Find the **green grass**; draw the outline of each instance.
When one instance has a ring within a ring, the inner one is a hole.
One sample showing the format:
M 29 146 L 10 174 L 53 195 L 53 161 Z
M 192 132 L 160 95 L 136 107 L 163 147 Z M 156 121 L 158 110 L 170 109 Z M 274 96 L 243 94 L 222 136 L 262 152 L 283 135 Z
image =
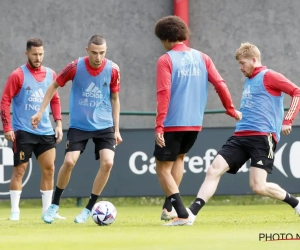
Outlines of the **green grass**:
M 223 196 L 213 196 L 209 201 L 209 206 L 230 205 L 251 205 L 274 204 L 282 204 L 282 201 L 281 201 L 257 195 Z M 100 197 L 99 200 L 109 200 L 117 206 L 152 206 L 163 205 L 164 201 L 164 197 L 109 197 L 111 198 Z M 41 207 L 41 199 L 21 199 L 20 204 L 21 207 Z M 74 207 L 76 204 L 76 198 L 63 198 L 61 201 L 64 207 Z M 182 198 L 183 202 L 187 205 L 191 204 L 195 198 L 194 196 L 183 196 Z M 10 207 L 10 200 L 0 200 L 0 207 Z M 87 198 L 82 198 L 82 204 L 86 204 L 88 200 Z M 299 197 L 300 195 L 294 194 L 295 197 Z
M 60 214 L 67 217 L 66 221 L 55 220 L 51 225 L 46 224 L 40 219 L 41 213 L 41 207 L 25 205 L 21 206 L 21 221 L 8 221 L 10 209 L 6 202 L 0 203 L 0 250 L 27 250 L 50 250 L 105 249 L 196 249 L 240 249 L 245 250 L 274 249 L 299 249 L 300 241 L 285 241 L 267 242 L 259 241 L 259 233 L 285 233 L 300 234 L 299 219 L 288 205 L 282 204 L 252 205 L 231 205 L 231 201 L 227 201 L 227 205 L 208 204 L 200 213 L 193 227 L 163 227 L 160 218 L 161 206 L 155 205 L 155 201 L 150 205 L 131 205 L 116 199 L 108 199 L 116 204 L 118 212 L 117 219 L 112 225 L 105 227 L 97 226 L 91 219 L 85 224 L 74 224 L 73 219 L 80 212 L 81 208 L 61 205 Z

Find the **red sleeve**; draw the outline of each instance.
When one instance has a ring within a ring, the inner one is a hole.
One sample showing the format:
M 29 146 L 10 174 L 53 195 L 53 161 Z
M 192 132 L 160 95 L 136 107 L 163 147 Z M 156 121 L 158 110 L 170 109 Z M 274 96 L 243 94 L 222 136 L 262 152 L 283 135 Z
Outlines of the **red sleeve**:
M 285 125 L 292 125 L 293 121 L 297 115 L 299 111 L 300 105 L 299 98 L 300 100 L 300 88 L 295 84 L 291 82 L 291 81 L 281 74 L 277 72 L 273 71 L 269 71 L 265 74 L 264 79 L 264 85 L 266 89 L 271 95 L 275 96 L 279 96 L 283 92 L 291 96 L 292 98 L 289 109 L 283 121 L 284 126 Z
M 219 73 L 216 68 L 214 64 L 209 56 L 201 52 L 202 57 L 205 63 L 208 74 L 208 81 L 213 84 L 216 91 L 223 105 L 226 110 L 226 114 L 231 115 L 229 116 L 234 117 L 237 115 L 235 111 L 235 107 L 234 107 L 230 93 L 226 84 L 224 80 Z
M 62 120 L 61 113 L 61 109 L 60 98 L 58 92 L 56 92 L 50 102 L 50 106 L 53 114 L 54 121 L 58 120 Z M 53 80 L 57 79 L 56 78 L 56 74 L 53 70 Z
M 3 130 L 5 134 L 7 132 L 13 130 L 11 123 L 10 108 L 12 100 L 20 91 L 21 90 L 24 79 L 23 71 L 19 68 L 12 72 L 12 73 L 9 77 L 4 88 L 2 97 L 1 102 L 1 118 L 3 126 Z
M 78 61 L 78 59 L 74 61 L 73 61 L 70 63 L 61 71 L 56 79 L 56 81 L 60 87 L 62 87 L 69 81 L 74 79 L 76 72 L 77 65 Z
M 118 93 L 120 90 L 120 73 L 119 66 L 117 64 L 113 63 L 112 68 L 112 75 L 111 79 L 110 88 L 111 93 Z
M 155 129 L 156 133 L 163 133 L 164 130 L 163 123 L 166 117 L 169 105 L 170 99 L 170 94 L 172 75 L 172 65 L 171 60 L 168 54 L 165 54 L 158 59 L 157 66 L 156 84 L 157 94 L 157 107 L 156 124 Z

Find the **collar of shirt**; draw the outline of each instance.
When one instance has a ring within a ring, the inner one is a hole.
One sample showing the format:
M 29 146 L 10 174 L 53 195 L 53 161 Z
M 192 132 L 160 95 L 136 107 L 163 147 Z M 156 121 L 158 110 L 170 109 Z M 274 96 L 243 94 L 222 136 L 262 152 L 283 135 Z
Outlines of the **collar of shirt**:
M 95 73 L 97 72 L 98 73 L 102 71 L 106 64 L 107 60 L 108 59 L 104 58 L 100 66 L 101 67 L 95 68 L 93 68 L 89 63 L 89 59 L 87 55 L 86 57 L 84 57 L 85 64 L 87 68 L 88 71 L 91 72 L 95 72 Z
M 172 50 L 179 51 L 183 51 L 190 50 L 189 46 L 188 48 L 184 43 L 178 43 L 180 44 L 175 44 L 172 48 Z
M 267 69 L 267 67 L 265 66 L 258 66 L 260 67 L 255 67 L 252 73 L 251 77 L 248 78 L 251 79 L 253 78 L 259 73 L 263 70 Z

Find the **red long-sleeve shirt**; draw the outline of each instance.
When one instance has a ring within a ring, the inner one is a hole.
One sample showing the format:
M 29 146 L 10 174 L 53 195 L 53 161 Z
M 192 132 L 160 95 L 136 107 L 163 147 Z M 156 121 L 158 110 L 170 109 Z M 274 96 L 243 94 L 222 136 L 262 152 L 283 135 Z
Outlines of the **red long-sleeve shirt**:
M 73 80 L 76 74 L 77 65 L 78 63 L 78 59 L 70 63 L 61 71 L 56 79 L 56 81 L 60 87 L 63 87 L 68 81 Z M 120 71 L 118 65 L 114 63 L 112 63 L 112 73 L 110 87 L 110 91 L 113 93 L 118 93 L 120 90 Z M 89 74 L 93 76 L 96 76 L 100 74 L 104 68 L 107 62 L 107 61 L 106 57 L 99 68 L 94 68 L 90 66 L 88 59 L 88 57 L 84 57 L 86 68 Z
M 156 124 L 155 129 L 156 133 L 160 133 L 172 131 L 199 131 L 203 128 L 201 126 L 193 127 L 164 127 L 163 123 L 167 115 L 170 99 L 171 92 L 172 70 L 172 62 L 170 56 L 166 53 L 159 58 L 157 64 L 157 77 L 156 81 L 157 95 L 157 109 Z M 226 114 L 230 115 L 231 117 L 235 117 L 236 115 L 235 109 L 227 86 L 217 70 L 214 64 L 209 56 L 199 51 L 204 61 L 208 74 L 208 81 L 213 84 L 216 91 L 220 98 L 223 105 L 226 110 Z M 177 44 L 173 46 L 172 50 L 179 51 L 186 51 L 191 49 L 183 44 Z
M 1 118 L 4 132 L 12 131 L 13 129 L 11 123 L 10 108 L 12 100 L 16 95 L 18 95 L 22 87 L 24 80 L 24 75 L 22 69 L 19 67 L 10 74 L 12 75 L 9 76 L 4 89 L 1 101 Z M 50 103 L 51 108 L 53 115 L 54 120 L 61 120 L 61 111 L 60 98 L 57 92 L 53 97 Z M 36 68 L 31 67 L 27 62 L 26 65 L 32 75 L 38 82 L 42 82 L 46 76 L 46 68 L 43 66 Z M 56 77 L 56 74 L 53 70 L 53 81 Z
M 293 121 L 298 113 L 299 112 L 300 104 L 299 100 L 300 98 L 300 88 L 280 73 L 270 70 L 264 74 L 263 82 L 264 86 L 268 93 L 274 96 L 280 96 L 283 92 L 291 96 L 292 98 L 289 109 L 283 121 L 283 125 L 292 125 Z M 259 132 L 255 131 L 250 131 L 241 131 L 233 133 L 236 136 L 242 136 L 263 135 L 268 135 L 268 133 Z M 254 77 L 263 70 L 267 69 L 266 65 L 255 68 L 250 79 Z M 274 139 L 277 141 L 275 133 L 273 135 Z

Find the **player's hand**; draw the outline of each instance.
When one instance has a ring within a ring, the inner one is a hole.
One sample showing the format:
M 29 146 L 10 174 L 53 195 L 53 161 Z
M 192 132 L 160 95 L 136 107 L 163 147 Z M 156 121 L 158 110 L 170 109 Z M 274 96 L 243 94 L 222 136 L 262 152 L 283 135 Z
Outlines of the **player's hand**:
M 156 133 L 155 136 L 156 143 L 158 146 L 162 148 L 163 147 L 165 147 L 165 142 L 164 138 L 163 133 Z
M 31 123 L 34 129 L 36 129 L 38 125 L 38 124 L 40 121 L 42 117 L 42 113 L 38 112 L 36 114 L 31 117 Z
M 12 141 L 12 143 L 15 139 L 15 135 L 14 131 L 9 131 L 5 133 L 4 132 L 5 139 L 9 141 Z
M 235 109 L 236 115 L 235 117 L 236 121 L 240 121 L 242 118 L 242 113 L 240 111 L 236 110 Z
M 118 145 L 123 141 L 119 131 L 115 131 L 115 135 L 116 145 Z
M 282 125 L 282 133 L 285 135 L 289 135 L 292 130 L 292 126 L 290 125 Z
M 56 126 L 55 131 L 55 133 L 56 143 L 60 143 L 63 137 L 63 135 L 62 126 Z

